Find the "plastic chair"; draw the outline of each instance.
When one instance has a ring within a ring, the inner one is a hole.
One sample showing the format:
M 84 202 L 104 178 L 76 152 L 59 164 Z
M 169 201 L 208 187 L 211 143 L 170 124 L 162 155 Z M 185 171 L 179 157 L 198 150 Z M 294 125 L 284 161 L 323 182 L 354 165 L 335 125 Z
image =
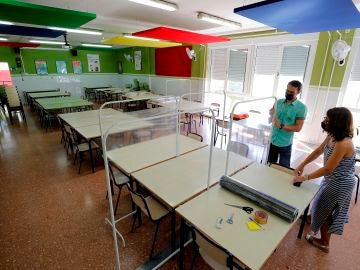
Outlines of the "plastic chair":
M 207 263 L 213 268 L 218 270 L 227 269 L 245 269 L 247 268 L 238 261 L 225 249 L 206 236 L 194 226 L 190 226 L 192 234 L 193 242 L 193 246 L 195 253 L 191 265 L 190 269 L 193 269 L 197 256 L 200 254 Z
M 65 139 L 64 148 L 66 148 L 66 153 L 69 154 L 69 148 L 72 153 L 73 151 L 73 147 L 72 136 L 72 132 L 71 127 L 63 122 L 65 133 Z
M 183 124 L 185 128 L 186 125 L 187 127 L 187 133 L 185 134 L 188 134 L 192 132 L 191 130 L 191 126 L 194 125 L 195 129 L 195 131 L 197 134 L 196 121 L 193 117 L 191 113 L 185 113 L 184 116 L 185 117 L 181 119 L 180 124 Z
M 210 106 L 210 108 L 216 112 L 215 117 L 218 117 L 220 113 L 219 114 L 220 108 L 220 104 L 218 103 L 211 103 Z
M 78 153 L 79 155 L 79 164 L 78 173 L 80 174 L 81 167 L 83 160 L 83 154 L 86 152 L 90 152 L 89 143 L 87 142 L 81 142 L 78 137 L 75 130 L 71 128 L 71 130 L 70 139 L 75 149 L 75 154 L 73 164 L 75 164 Z M 91 141 L 91 150 L 96 150 L 96 152 L 99 148 L 99 146 L 93 141 Z
M 6 104 L 8 111 L 11 124 L 12 122 L 13 124 L 13 119 L 12 112 L 15 112 L 20 111 L 21 114 L 25 122 L 26 122 L 26 118 L 24 110 L 16 88 L 14 86 L 6 85 L 5 84 L 6 103 Z
M 126 184 L 130 182 L 130 181 L 129 177 L 124 174 L 119 170 L 114 167 L 113 166 L 109 160 L 109 174 L 111 183 L 112 193 L 113 191 L 113 185 L 117 186 L 118 188 L 119 189 L 117 198 L 114 211 L 114 215 L 116 215 L 117 210 L 122 189 Z
M 66 133 L 64 124 L 62 119 L 58 116 L 57 117 L 57 118 L 59 125 L 60 126 L 62 135 L 61 134 L 61 139 L 60 143 L 62 144 L 64 142 L 66 146 Z
M 131 231 L 133 231 L 136 219 L 139 219 L 139 226 L 141 221 L 141 212 L 148 216 L 151 221 L 156 224 L 156 227 L 151 249 L 150 258 L 151 260 L 153 257 L 154 249 L 160 222 L 166 217 L 173 212 L 167 209 L 161 204 L 151 196 L 144 197 L 144 196 L 136 192 L 131 188 L 129 183 L 127 183 L 127 186 L 132 198 L 133 202 L 136 206 L 136 213 L 134 214 L 134 218 Z
M 210 107 L 214 112 L 214 116 L 217 117 L 219 116 L 220 112 L 220 104 L 218 103 L 212 103 L 211 102 Z M 203 119 L 202 119 L 204 116 L 208 118 L 208 122 L 212 116 L 212 113 L 208 112 L 203 112 L 201 116 L 200 121 L 203 121 Z
M 190 132 L 190 133 L 187 134 L 187 136 L 198 141 L 203 142 L 203 137 L 199 134 Z
M 230 151 L 234 153 L 238 154 L 245 157 L 248 157 L 249 151 L 249 146 L 241 142 L 235 141 L 230 141 L 228 146 Z
M 216 142 L 219 135 L 225 137 L 225 145 L 226 143 L 226 138 L 229 131 L 228 127 L 228 123 L 227 121 L 223 121 L 218 119 L 216 119 L 215 128 L 215 134 L 214 141 L 214 145 L 216 145 Z

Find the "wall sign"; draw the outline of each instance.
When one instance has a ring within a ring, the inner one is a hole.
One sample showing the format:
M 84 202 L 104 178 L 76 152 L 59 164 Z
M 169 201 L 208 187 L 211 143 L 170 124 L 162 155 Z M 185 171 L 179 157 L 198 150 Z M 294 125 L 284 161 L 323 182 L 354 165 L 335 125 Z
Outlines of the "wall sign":
M 58 60 L 56 61 L 56 65 L 57 73 L 60 74 L 67 74 L 67 72 L 66 61 L 62 60 Z
M 135 70 L 140 70 L 142 69 L 141 64 L 141 51 L 134 51 L 134 56 L 135 66 Z
M 100 72 L 100 64 L 99 55 L 95 54 L 87 54 L 88 64 L 88 68 L 89 72 Z
M 35 64 L 37 73 L 39 75 L 44 75 L 48 74 L 47 63 L 45 60 L 35 60 Z
M 82 72 L 82 66 L 81 61 L 77 60 L 73 60 L 72 62 L 74 75 L 75 74 L 81 74 Z

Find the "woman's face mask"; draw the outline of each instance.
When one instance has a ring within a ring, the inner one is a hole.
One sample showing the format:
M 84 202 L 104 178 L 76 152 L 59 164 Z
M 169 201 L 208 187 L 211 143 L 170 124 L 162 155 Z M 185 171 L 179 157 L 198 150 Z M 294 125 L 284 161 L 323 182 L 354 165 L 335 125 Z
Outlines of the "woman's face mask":
M 321 123 L 321 128 L 326 132 L 330 131 L 328 129 L 328 127 L 329 122 L 327 118 L 327 117 L 324 117 L 324 119 Z

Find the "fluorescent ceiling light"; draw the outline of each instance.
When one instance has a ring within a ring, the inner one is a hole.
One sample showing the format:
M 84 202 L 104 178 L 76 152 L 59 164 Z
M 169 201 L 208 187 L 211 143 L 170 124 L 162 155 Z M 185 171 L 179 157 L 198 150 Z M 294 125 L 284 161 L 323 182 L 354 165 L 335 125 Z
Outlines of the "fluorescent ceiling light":
M 198 12 L 198 19 L 213 23 L 225 26 L 234 27 L 238 28 L 242 27 L 242 24 L 234 21 L 232 21 L 215 16 L 201 12 Z
M 9 38 L 0 37 L 0 41 L 7 41 L 8 39 Z
M 112 47 L 111 45 L 97 44 L 85 43 L 81 43 L 82 46 L 89 47 L 104 48 L 112 48 Z
M 48 27 L 48 29 L 54 30 L 65 31 L 71 33 L 85 34 L 92 35 L 102 35 L 102 32 L 96 31 L 87 30 L 79 29 L 70 29 L 66 28 L 52 27 Z
M 143 40 L 156 41 L 160 41 L 160 39 L 151 38 L 136 36 L 134 36 L 130 34 L 124 34 L 123 36 L 128 38 L 139 39 Z
M 14 25 L 14 23 L 7 21 L 1 21 L 0 19 L 0 24 L 7 25 Z
M 352 0 L 355 6 L 360 13 L 360 0 Z
M 173 3 L 168 2 L 159 0 L 127 0 L 129 1 L 145 5 L 157 8 L 162 9 L 169 11 L 174 11 L 178 9 L 177 5 Z
M 56 41 L 40 40 L 29 40 L 29 42 L 34 43 L 45 44 L 60 45 L 64 45 L 65 43 L 66 42 Z

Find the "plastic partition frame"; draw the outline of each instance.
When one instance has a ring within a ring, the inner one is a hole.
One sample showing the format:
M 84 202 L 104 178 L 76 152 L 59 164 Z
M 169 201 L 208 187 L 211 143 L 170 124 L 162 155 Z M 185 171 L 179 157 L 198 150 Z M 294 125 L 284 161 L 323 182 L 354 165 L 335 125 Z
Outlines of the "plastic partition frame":
M 274 119 L 276 108 L 276 104 L 277 98 L 274 96 L 270 96 L 272 97 L 267 97 L 240 101 L 234 104 L 233 109 L 232 107 L 231 115 L 235 113 L 234 112 L 237 106 L 240 104 L 246 103 L 259 101 L 264 100 L 274 99 L 274 104 L 275 110 L 273 114 L 272 119 Z M 225 175 L 228 175 L 228 167 L 229 155 L 230 151 L 229 150 L 230 144 L 228 144 L 227 151 L 226 162 L 225 171 Z M 229 134 L 229 138 L 231 138 L 232 133 L 233 119 L 234 118 L 230 117 L 230 123 Z M 270 139 L 272 134 L 272 129 L 271 128 Z
M 107 189 L 108 194 L 112 194 L 111 193 L 111 188 L 109 171 L 109 167 L 107 155 L 107 149 L 106 144 L 108 136 L 115 127 L 122 126 L 126 126 L 127 123 L 134 123 L 146 120 L 152 120 L 168 116 L 177 116 L 178 121 L 176 125 L 176 156 L 180 155 L 179 154 L 179 138 L 178 140 L 179 132 L 179 125 L 180 105 L 179 98 L 175 97 L 177 110 L 172 113 L 163 114 L 159 115 L 142 118 L 138 120 L 126 121 L 113 123 L 110 127 L 105 130 L 102 129 L 102 111 L 106 106 L 114 104 L 119 104 L 123 103 L 128 102 L 128 100 L 124 100 L 107 102 L 101 105 L 99 109 L 99 122 L 101 138 L 103 150 L 103 156 L 105 168 L 105 173 Z M 122 235 L 116 228 L 116 223 L 121 220 L 131 215 L 133 212 L 130 213 L 117 220 L 115 220 L 114 212 L 113 208 L 112 197 L 109 195 L 108 197 L 110 212 L 110 222 L 106 217 L 106 221 L 111 225 L 113 234 L 114 244 L 114 248 L 116 263 L 116 269 L 120 270 L 121 266 L 119 254 L 119 249 L 117 239 L 117 234 L 121 238 L 124 246 L 125 246 L 125 241 Z M 215 120 L 214 111 L 209 107 L 204 108 L 191 110 L 187 111 L 190 113 L 195 113 L 209 111 L 212 113 L 212 119 L 211 142 L 214 141 L 214 126 Z M 209 165 L 207 185 L 207 191 L 210 185 L 213 144 L 211 143 L 210 146 Z M 162 99 L 175 98 L 172 96 L 161 96 L 163 97 L 152 98 L 157 100 Z M 169 256 L 173 256 L 177 253 L 174 253 Z M 131 101 L 135 101 L 138 99 L 134 99 Z M 169 257 L 164 260 L 170 259 Z
M 192 101 L 191 97 L 194 95 L 202 95 L 202 100 L 205 94 L 212 94 L 223 95 L 223 101 L 224 101 L 222 105 L 223 107 L 222 113 L 222 117 L 223 127 L 224 125 L 224 118 L 225 114 L 226 102 L 227 96 L 225 91 L 221 92 L 215 92 L 205 91 L 202 91 L 198 92 L 192 92 L 181 95 L 181 98 L 180 102 L 185 98 L 183 97 L 190 96 L 190 101 Z M 223 145 L 223 140 L 224 140 L 223 136 L 221 136 L 221 146 L 220 144 L 221 150 Z M 214 131 L 211 132 L 214 133 Z M 213 143 L 213 138 L 212 141 Z M 213 115 L 214 117 L 214 114 Z

